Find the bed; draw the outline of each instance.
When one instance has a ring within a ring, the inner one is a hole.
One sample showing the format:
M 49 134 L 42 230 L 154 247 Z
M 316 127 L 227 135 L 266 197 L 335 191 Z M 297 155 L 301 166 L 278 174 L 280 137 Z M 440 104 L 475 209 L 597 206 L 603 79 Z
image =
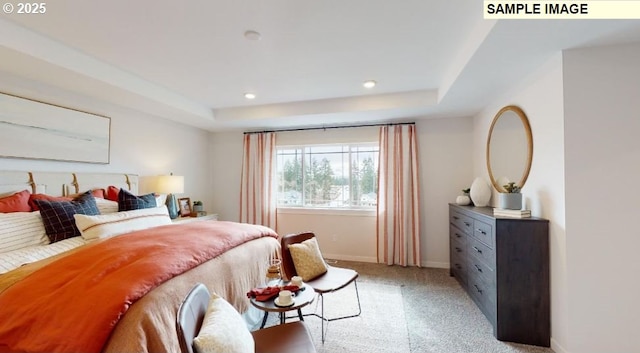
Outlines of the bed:
M 0 266 L 7 254 L 23 251 L 36 253 L 10 265 L 0 275 L 0 351 L 68 351 L 75 350 L 103 352 L 159 352 L 180 351 L 175 331 L 176 312 L 180 302 L 196 282 L 204 283 L 209 290 L 222 296 L 241 312 L 248 309 L 247 291 L 263 281 L 269 260 L 278 250 L 277 235 L 269 228 L 230 222 L 207 221 L 182 224 L 165 224 L 144 228 L 137 227 L 135 231 L 91 240 L 75 239 L 75 243 L 59 249 L 48 250 L 69 239 L 50 244 L 42 243 L 0 253 Z M 54 196 L 74 195 L 90 190 L 112 186 L 124 189 L 135 195 L 138 190 L 138 176 L 130 174 L 107 174 L 0 171 L 0 197 L 24 190 L 32 194 L 46 194 Z M 138 252 L 141 260 L 131 261 L 132 266 L 146 261 L 153 271 L 143 268 L 140 272 L 152 279 L 133 279 L 130 271 L 117 277 L 110 272 L 113 263 L 121 263 L 120 257 L 132 258 Z M 107 310 L 129 285 L 135 288 L 136 295 L 126 294 L 122 311 L 108 314 L 117 316 L 116 320 L 98 319 L 98 313 Z M 175 260 L 180 268 L 169 264 L 172 260 L 161 261 L 153 259 L 154 255 L 162 257 L 166 247 L 184 258 Z M 84 339 L 91 346 L 75 345 L 65 336 L 73 336 L 72 341 L 82 341 L 81 336 L 93 326 L 100 326 L 100 333 Z M 84 283 L 77 288 L 69 288 L 62 292 L 71 297 L 66 299 L 56 291 L 73 282 Z M 89 277 L 109 272 L 98 281 L 76 276 L 76 272 L 89 272 Z M 29 341 L 28 345 L 15 344 L 11 329 L 21 335 L 20 342 Z M 64 335 L 55 332 L 55 327 L 63 328 L 65 324 L 71 325 Z M 170 273 L 159 276 L 160 267 L 169 268 Z M 41 310 L 54 305 L 56 313 Z M 52 342 L 42 346 L 36 345 L 37 340 Z M 121 212 L 103 217 L 118 217 L 127 213 Z M 101 283 L 107 288 L 91 287 L 94 283 Z M 107 326 L 97 323 L 105 320 L 109 322 Z M 90 321 L 83 323 L 84 317 L 91 317 Z M 87 259 L 98 259 L 81 265 Z M 5 226 L 0 217 L 0 229 Z M 109 256 L 121 256 L 115 261 Z M 224 249 L 220 243 L 231 245 Z M 40 283 L 29 287 L 29 282 Z M 109 208 L 103 205 L 101 213 Z M 46 297 L 55 290 L 57 294 Z

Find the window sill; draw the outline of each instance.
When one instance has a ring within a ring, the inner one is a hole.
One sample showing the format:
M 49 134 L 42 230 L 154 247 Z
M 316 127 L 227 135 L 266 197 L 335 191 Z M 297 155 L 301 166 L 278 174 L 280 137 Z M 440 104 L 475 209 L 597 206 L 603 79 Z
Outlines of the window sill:
M 294 207 L 277 207 L 277 214 L 286 214 L 309 215 L 321 215 L 344 216 L 376 217 L 376 209 L 358 209 L 336 208 L 316 208 Z

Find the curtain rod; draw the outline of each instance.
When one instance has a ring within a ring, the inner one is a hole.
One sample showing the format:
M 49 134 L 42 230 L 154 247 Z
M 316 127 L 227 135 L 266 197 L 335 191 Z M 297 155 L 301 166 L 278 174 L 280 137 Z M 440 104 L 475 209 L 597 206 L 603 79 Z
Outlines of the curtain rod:
M 311 130 L 323 130 L 332 129 L 349 128 L 368 127 L 383 126 L 406 125 L 415 125 L 415 122 L 404 122 L 400 123 L 380 123 L 376 124 L 354 125 L 339 125 L 335 126 L 315 127 L 301 128 L 281 129 L 275 130 L 253 131 L 249 131 L 243 133 L 245 134 L 265 133 L 278 132 L 304 131 Z

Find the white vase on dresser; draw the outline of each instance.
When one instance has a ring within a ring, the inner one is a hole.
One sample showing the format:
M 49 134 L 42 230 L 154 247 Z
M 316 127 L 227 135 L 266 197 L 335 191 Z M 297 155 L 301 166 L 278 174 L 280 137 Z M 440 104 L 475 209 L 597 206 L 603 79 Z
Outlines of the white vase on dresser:
M 488 184 L 483 178 L 478 177 L 474 179 L 474 180 L 471 186 L 470 195 L 471 199 L 476 207 L 483 207 L 488 205 L 491 198 L 492 193 L 490 188 Z

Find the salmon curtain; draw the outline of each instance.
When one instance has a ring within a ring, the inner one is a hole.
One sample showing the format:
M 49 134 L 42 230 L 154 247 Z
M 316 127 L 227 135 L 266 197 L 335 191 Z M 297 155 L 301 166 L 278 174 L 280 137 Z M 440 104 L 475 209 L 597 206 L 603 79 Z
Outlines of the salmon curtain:
M 418 162 L 415 124 L 405 125 L 384 126 L 380 128 L 378 203 L 377 208 L 377 256 L 378 262 L 390 265 L 415 266 L 421 266 L 420 246 L 419 213 Z
M 273 176 L 275 172 L 276 152 L 276 134 L 272 132 L 267 132 L 263 133 L 252 133 L 244 135 L 244 144 L 241 183 L 240 222 L 263 225 L 276 230 L 276 198 L 275 179 Z

